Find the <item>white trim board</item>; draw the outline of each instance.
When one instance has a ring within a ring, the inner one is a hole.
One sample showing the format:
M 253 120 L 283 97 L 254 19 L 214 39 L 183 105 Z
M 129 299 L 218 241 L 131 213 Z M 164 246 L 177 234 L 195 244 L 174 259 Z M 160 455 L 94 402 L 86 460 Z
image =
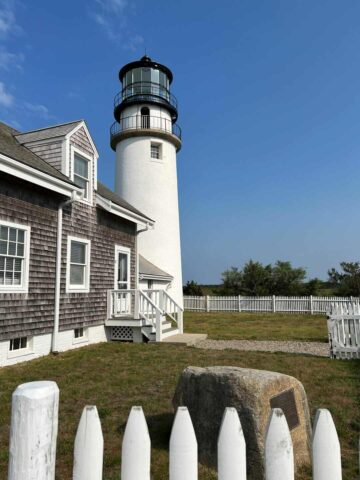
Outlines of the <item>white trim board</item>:
M 125 208 L 118 205 L 111 201 L 106 199 L 97 193 L 96 194 L 96 204 L 100 207 L 109 212 L 120 217 L 131 221 L 141 226 L 147 227 L 145 226 L 153 227 L 155 223 L 154 221 L 141 216 Z
M 0 153 L 0 171 L 42 187 L 71 198 L 74 192 L 81 194 L 82 190 L 76 186 L 67 183 L 59 179 L 20 162 L 4 155 Z

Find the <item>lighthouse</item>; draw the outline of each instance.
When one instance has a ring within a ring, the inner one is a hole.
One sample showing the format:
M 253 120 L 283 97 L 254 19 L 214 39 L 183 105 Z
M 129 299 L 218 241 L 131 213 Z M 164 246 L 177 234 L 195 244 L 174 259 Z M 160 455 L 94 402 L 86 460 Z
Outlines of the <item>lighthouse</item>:
M 181 307 L 183 305 L 178 193 L 177 170 L 177 153 L 181 147 L 181 128 L 177 125 L 178 111 L 177 100 L 170 90 L 173 75 L 170 69 L 145 55 L 139 60 L 127 64 L 119 70 L 119 79 L 122 87 L 120 93 L 115 96 L 114 105 L 114 113 L 115 121 L 111 128 L 111 146 L 116 153 L 116 165 L 115 188 L 117 194 L 155 221 L 155 227 L 138 235 L 138 252 L 147 261 L 168 274 L 173 279 L 165 288 Z

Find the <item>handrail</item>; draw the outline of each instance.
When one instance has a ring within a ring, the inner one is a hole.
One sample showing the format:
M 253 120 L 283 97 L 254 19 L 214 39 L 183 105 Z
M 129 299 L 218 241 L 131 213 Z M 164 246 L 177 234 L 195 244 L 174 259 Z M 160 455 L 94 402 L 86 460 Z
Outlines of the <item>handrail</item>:
M 128 85 L 121 90 L 114 98 L 114 107 L 116 108 L 123 101 L 138 96 L 155 97 L 170 104 L 173 108 L 177 109 L 178 103 L 176 97 L 167 89 L 163 86 L 157 83 L 151 82 L 135 82 Z
M 163 314 L 163 311 L 145 294 L 143 290 L 139 289 L 139 294 L 145 298 L 151 305 L 151 306 L 157 310 L 162 314 Z
M 161 117 L 152 115 L 133 115 L 121 118 L 121 124 L 115 121 L 112 125 L 110 129 L 110 134 L 112 138 L 122 132 L 130 130 L 158 130 L 177 136 L 181 141 L 181 128 L 177 124 L 166 118 Z
M 162 320 L 164 313 L 143 291 L 139 289 L 138 292 L 139 297 L 142 297 L 146 300 L 146 301 L 152 308 L 152 310 L 155 311 L 155 324 L 153 318 L 149 318 L 146 314 L 147 312 L 141 311 L 140 306 L 139 308 L 139 315 L 146 319 L 146 320 L 151 322 L 155 328 L 156 341 L 162 341 Z M 139 299 L 139 305 L 140 305 L 140 298 Z M 152 315 L 154 315 L 153 311 Z
M 167 290 L 163 290 L 163 294 L 171 300 L 175 305 L 177 307 L 182 311 L 184 311 L 184 308 L 179 305 L 166 291 Z
M 176 301 L 164 290 L 162 291 L 163 299 L 162 305 L 164 310 L 165 315 L 169 316 L 177 325 L 180 333 L 182 334 L 183 332 L 183 308 L 178 305 Z M 169 310 L 167 307 L 167 303 L 170 302 L 170 306 Z M 171 307 L 173 306 L 174 308 Z

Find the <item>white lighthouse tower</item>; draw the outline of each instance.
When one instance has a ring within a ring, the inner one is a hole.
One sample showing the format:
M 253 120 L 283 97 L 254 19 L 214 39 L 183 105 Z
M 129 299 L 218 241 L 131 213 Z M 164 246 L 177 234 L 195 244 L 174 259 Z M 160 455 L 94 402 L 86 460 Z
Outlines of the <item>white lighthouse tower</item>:
M 181 147 L 181 131 L 176 122 L 178 115 L 176 98 L 170 93 L 170 85 L 173 79 L 172 72 L 165 66 L 151 60 L 147 55 L 138 60 L 130 63 L 120 69 L 119 78 L 123 88 L 115 98 L 114 115 L 116 120 L 111 129 L 111 146 L 116 152 L 116 171 L 115 190 L 120 196 L 155 221 L 155 228 L 142 233 L 138 238 L 138 251 L 145 259 L 174 278 L 167 288 L 169 294 L 182 306 L 183 302 L 179 217 L 176 156 Z

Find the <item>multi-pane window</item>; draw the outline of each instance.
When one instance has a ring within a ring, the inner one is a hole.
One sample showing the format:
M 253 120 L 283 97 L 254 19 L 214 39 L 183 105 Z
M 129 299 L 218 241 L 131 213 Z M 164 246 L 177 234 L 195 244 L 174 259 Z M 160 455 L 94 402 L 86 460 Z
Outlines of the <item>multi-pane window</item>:
M 8 290 L 11 291 L 21 290 L 26 288 L 26 277 L 27 271 L 26 246 L 28 235 L 28 228 L 19 228 L 5 222 L 3 223 L 0 222 L 0 291 Z
M 69 237 L 68 254 L 68 290 L 77 290 L 81 291 L 88 290 L 89 286 L 90 258 L 90 242 L 88 241 Z
M 27 348 L 27 337 L 18 337 L 20 338 L 15 338 L 10 340 L 10 351 L 18 350 Z
M 89 161 L 83 157 L 75 153 L 74 154 L 74 183 L 78 186 L 84 190 L 84 198 L 89 200 Z
M 160 145 L 156 144 L 151 144 L 151 158 L 158 159 L 160 159 L 161 158 Z
M 84 331 L 83 327 L 79 328 L 76 328 L 74 331 L 74 337 L 76 338 L 80 338 L 84 337 Z

